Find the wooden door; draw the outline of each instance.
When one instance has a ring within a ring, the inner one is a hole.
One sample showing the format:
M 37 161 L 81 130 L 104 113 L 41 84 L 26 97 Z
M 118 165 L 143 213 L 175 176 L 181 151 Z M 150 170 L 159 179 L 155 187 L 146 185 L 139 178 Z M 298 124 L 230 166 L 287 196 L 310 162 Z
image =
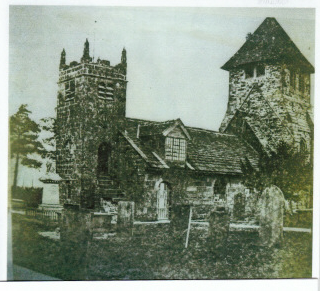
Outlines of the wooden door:
M 167 220 L 168 218 L 168 188 L 167 184 L 163 183 L 161 183 L 160 186 L 160 188 L 158 192 L 157 202 L 158 220 Z

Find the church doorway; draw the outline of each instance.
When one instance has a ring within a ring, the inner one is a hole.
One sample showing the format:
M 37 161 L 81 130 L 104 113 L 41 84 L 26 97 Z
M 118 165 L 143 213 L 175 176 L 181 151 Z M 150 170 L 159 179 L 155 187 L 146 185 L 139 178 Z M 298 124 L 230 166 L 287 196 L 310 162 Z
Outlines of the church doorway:
M 99 146 L 98 151 L 98 165 L 97 169 L 98 175 L 105 175 L 110 173 L 111 152 L 111 145 L 107 143 L 103 143 Z
M 168 184 L 164 182 L 162 182 L 161 184 L 160 182 L 159 189 L 157 195 L 157 208 L 158 220 L 168 220 L 169 218 L 169 202 L 170 196 L 169 198 L 170 193 L 168 192 L 170 192 Z
M 234 202 L 233 215 L 234 219 L 239 220 L 241 220 L 245 218 L 245 196 L 243 193 L 239 193 L 234 196 Z

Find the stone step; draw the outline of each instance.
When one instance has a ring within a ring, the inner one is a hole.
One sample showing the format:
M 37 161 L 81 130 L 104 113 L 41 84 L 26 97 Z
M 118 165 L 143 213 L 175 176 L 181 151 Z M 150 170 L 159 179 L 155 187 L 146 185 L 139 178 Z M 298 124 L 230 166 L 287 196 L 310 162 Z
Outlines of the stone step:
M 114 190 L 119 190 L 121 191 L 120 187 L 119 187 L 112 185 L 108 186 L 98 185 L 98 190 L 104 190 L 102 191 L 107 190 L 107 191 L 112 190 L 110 191 Z
M 116 199 L 114 200 L 122 200 L 126 197 L 123 195 L 119 196 L 121 195 L 99 195 L 101 199 L 102 198 L 106 200 L 112 199 L 112 200 Z
M 122 193 L 121 189 L 98 189 L 97 193 Z
M 98 185 L 98 189 L 120 189 L 120 187 L 115 185 Z

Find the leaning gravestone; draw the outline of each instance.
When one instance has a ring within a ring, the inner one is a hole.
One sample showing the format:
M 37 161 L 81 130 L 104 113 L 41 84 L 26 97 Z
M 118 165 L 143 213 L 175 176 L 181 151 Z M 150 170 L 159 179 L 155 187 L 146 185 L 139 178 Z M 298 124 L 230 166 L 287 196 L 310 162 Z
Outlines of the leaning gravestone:
M 263 246 L 270 247 L 281 244 L 283 237 L 283 218 L 285 202 L 284 196 L 281 190 L 277 186 L 273 185 L 264 190 L 259 200 L 259 220 L 260 224 L 259 233 L 260 245 Z
M 118 204 L 117 228 L 117 231 L 122 234 L 132 235 L 134 219 L 134 202 L 130 201 L 119 201 Z
M 176 204 L 178 205 L 173 205 L 171 210 L 172 214 L 171 215 L 170 230 L 171 236 L 173 240 L 174 246 L 178 248 L 182 248 L 185 244 L 187 233 L 189 220 L 190 210 L 190 205 L 182 205 Z
M 229 232 L 230 222 L 230 217 L 225 207 L 217 207 L 210 212 L 209 217 L 208 241 L 208 245 L 213 253 L 223 255 L 226 249 Z

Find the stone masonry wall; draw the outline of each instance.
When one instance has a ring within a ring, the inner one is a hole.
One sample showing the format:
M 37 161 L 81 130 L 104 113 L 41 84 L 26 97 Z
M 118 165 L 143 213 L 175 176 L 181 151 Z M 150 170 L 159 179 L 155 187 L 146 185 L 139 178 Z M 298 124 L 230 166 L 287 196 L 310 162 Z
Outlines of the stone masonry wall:
M 64 180 L 68 180 L 71 182 L 62 182 L 60 188 L 60 203 L 68 203 L 80 205 L 85 208 L 89 207 L 93 207 L 93 198 L 96 187 L 98 154 L 99 145 L 104 142 L 111 144 L 111 148 L 116 148 L 118 131 L 123 125 L 123 121 L 125 116 L 126 86 L 126 76 L 120 73 L 119 71 L 108 65 L 85 63 L 60 71 L 57 110 L 57 133 L 56 137 L 57 149 L 57 171 Z M 100 96 L 99 91 L 99 84 L 103 80 L 109 87 L 113 89 L 113 98 L 109 100 Z M 71 80 L 75 80 L 75 85 L 74 96 L 69 98 L 65 91 L 65 83 Z
M 295 148 L 299 151 L 299 146 L 301 139 L 305 140 L 309 151 L 311 148 L 311 130 L 307 121 L 307 110 L 311 110 L 310 99 L 310 74 L 303 72 L 299 68 L 279 62 L 273 62 L 272 64 L 268 63 L 264 63 L 265 69 L 265 75 L 245 79 L 245 69 L 240 67 L 231 71 L 229 77 L 229 98 L 227 112 L 219 130 L 224 130 L 236 111 L 248 95 L 254 83 L 259 85 L 264 98 L 268 101 L 270 105 L 283 124 L 290 129 L 294 143 Z M 303 82 L 298 81 L 303 77 Z M 254 107 L 250 112 L 254 112 Z

